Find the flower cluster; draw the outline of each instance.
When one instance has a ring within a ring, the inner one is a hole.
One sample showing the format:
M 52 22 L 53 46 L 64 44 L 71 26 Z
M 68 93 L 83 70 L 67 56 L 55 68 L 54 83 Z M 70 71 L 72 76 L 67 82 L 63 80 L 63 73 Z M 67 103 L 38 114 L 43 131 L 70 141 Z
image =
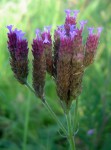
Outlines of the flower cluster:
M 32 47 L 33 61 L 33 86 L 36 93 L 41 99 L 43 99 L 44 93 L 45 77 L 46 73 L 46 70 L 55 80 L 57 88 L 57 92 L 60 99 L 66 106 L 67 108 L 71 108 L 70 107 L 72 100 L 76 99 L 80 93 L 81 91 L 81 85 L 84 72 L 85 68 L 91 64 L 93 62 L 99 41 L 100 36 L 102 29 L 101 27 L 97 28 L 97 32 L 95 33 L 93 32 L 94 28 L 88 28 L 88 36 L 85 44 L 83 44 L 83 31 L 87 22 L 88 21 L 80 21 L 80 25 L 81 26 L 77 27 L 77 21 L 76 19 L 79 12 L 78 10 L 65 10 L 66 16 L 65 22 L 62 26 L 57 26 L 57 28 L 54 33 L 54 41 L 52 41 L 51 32 L 51 27 L 49 26 L 44 28 L 44 30 L 42 33 L 38 28 L 36 31 L 36 35 L 35 39 L 33 39 Z M 8 26 L 9 31 L 8 36 L 9 40 L 8 42 L 8 46 L 11 56 L 11 65 L 17 79 L 26 79 L 28 72 L 26 68 L 27 68 L 27 57 L 28 53 L 27 42 L 24 38 L 23 40 L 23 35 L 24 35 L 20 29 L 20 31 L 16 29 L 12 32 L 12 26 Z M 19 65 L 23 60 L 26 64 Z M 26 70 L 23 69 L 25 68 Z
M 87 23 L 87 21 L 83 20 L 84 21 L 80 21 L 80 26 L 78 29 L 76 19 L 79 12 L 78 10 L 70 11 L 72 10 L 66 10 L 66 17 L 64 25 L 58 26 L 57 30 L 55 30 L 54 39 L 54 76 L 56 80 L 57 88 L 57 92 L 61 100 L 64 101 L 67 107 L 70 107 L 72 100 L 76 99 L 78 95 L 79 95 L 81 91 L 81 87 L 82 79 L 85 68 L 93 62 L 95 54 L 98 44 L 100 36 L 102 29 L 101 27 L 97 28 L 97 33 L 93 33 L 94 28 L 88 28 L 89 32 L 86 43 L 84 45 L 83 42 L 83 32 L 84 28 Z M 70 14 L 72 13 L 73 15 Z

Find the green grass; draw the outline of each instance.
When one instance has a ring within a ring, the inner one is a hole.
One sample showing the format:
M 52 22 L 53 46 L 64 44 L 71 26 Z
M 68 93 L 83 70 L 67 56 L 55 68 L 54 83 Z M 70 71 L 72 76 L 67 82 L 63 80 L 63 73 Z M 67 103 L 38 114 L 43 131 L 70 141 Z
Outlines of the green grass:
M 66 139 L 61 136 L 58 131 L 58 127 L 55 122 L 50 116 L 41 103 L 39 99 L 36 99 L 34 95 L 29 92 L 27 88 L 19 84 L 13 76 L 13 74 L 10 68 L 9 60 L 9 56 L 6 43 L 7 39 L 6 35 L 7 31 L 6 26 L 10 24 L 14 24 L 14 26 L 21 29 L 26 32 L 26 36 L 29 42 L 29 46 L 31 49 L 31 43 L 34 36 L 35 29 L 39 27 L 39 28 L 43 29 L 44 25 L 51 25 L 52 23 L 54 29 L 58 25 L 63 24 L 65 16 L 64 9 L 68 8 L 75 9 L 79 9 L 80 13 L 78 19 L 82 20 L 83 19 L 88 20 L 88 25 L 96 27 L 101 25 L 104 28 L 95 60 L 95 63 L 88 68 L 85 73 L 83 81 L 83 91 L 79 99 L 79 131 L 76 137 L 76 144 L 79 150 L 100 150 L 111 150 L 111 144 L 110 140 L 111 134 L 111 79 L 111 22 L 110 12 L 111 6 L 110 0 L 105 1 L 103 0 L 80 0 L 79 2 L 75 0 L 30 0 L 26 1 L 20 0 L 14 0 L 10 1 L 6 0 L 1 0 L 0 3 L 0 71 L 0 150 L 21 150 L 23 146 L 24 132 L 27 130 L 23 128 L 26 123 L 26 111 L 30 94 L 30 103 L 29 122 L 27 138 L 26 145 L 28 150 L 68 150 L 68 145 Z M 59 105 L 54 82 L 47 74 L 45 91 L 49 102 L 52 107 L 61 120 L 65 123 L 62 110 Z M 30 74 L 28 78 L 31 84 L 31 74 L 32 70 L 31 63 L 32 59 L 31 50 L 30 51 Z M 95 133 L 91 136 L 87 136 L 87 131 L 91 129 L 95 129 Z

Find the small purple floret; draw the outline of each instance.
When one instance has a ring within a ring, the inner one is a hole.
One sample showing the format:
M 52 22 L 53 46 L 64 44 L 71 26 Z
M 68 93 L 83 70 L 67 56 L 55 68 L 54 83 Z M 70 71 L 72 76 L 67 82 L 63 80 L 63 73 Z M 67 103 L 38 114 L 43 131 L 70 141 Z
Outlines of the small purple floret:
M 74 32 L 70 32 L 71 39 L 72 39 L 76 36 L 74 35 L 77 35 L 76 31 L 72 31 Z
M 19 36 L 22 31 L 23 30 L 17 30 L 19 29 L 15 28 L 14 32 Z
M 75 20 L 77 17 L 77 16 L 80 11 L 78 10 L 73 10 Z
M 40 33 L 41 33 L 40 29 L 36 29 L 36 38 L 39 39 L 40 39 Z
M 66 9 L 65 12 L 67 17 L 69 17 L 71 12 L 71 10 L 70 9 Z
M 61 31 L 65 30 L 64 25 L 57 26 L 59 31 L 60 29 Z
M 23 39 L 23 38 L 25 34 L 25 33 L 21 31 L 23 30 L 18 30 L 17 27 L 14 31 L 16 34 L 19 40 Z
M 102 27 L 98 27 L 97 29 L 98 33 L 97 33 L 98 35 L 99 37 L 103 29 Z
M 69 23 L 70 28 L 70 32 L 73 32 L 76 26 L 77 25 L 70 25 Z
M 87 20 L 83 20 L 81 21 L 80 22 L 80 29 L 84 29 L 85 24 L 87 24 Z
M 14 25 L 10 25 L 6 27 L 8 28 L 6 29 L 8 29 L 11 34 L 13 26 Z
M 88 129 L 87 135 L 91 135 L 94 134 L 95 130 L 96 129 L 90 129 L 89 131 Z
M 12 27 L 14 26 L 11 25 L 7 26 L 7 27 L 9 31 L 8 36 L 8 48 L 11 54 L 11 56 L 16 58 L 17 59 L 22 58 L 26 58 L 24 56 L 28 57 L 27 56 L 28 52 L 27 44 L 28 45 L 27 41 L 24 39 L 24 34 L 26 34 L 21 31 L 23 30 L 18 30 L 16 27 L 12 32 Z
M 89 33 L 89 35 L 93 35 L 94 28 L 93 27 L 89 27 L 88 29 Z
M 50 33 L 52 26 L 48 26 L 44 27 L 44 30 L 48 31 Z
M 26 33 L 22 32 L 19 34 L 19 38 L 22 39 L 23 39 L 25 34 Z
M 45 43 L 50 43 L 50 41 L 48 39 L 48 35 L 49 34 L 45 33 L 45 38 L 43 42 L 43 43 L 47 44 Z
M 65 30 L 59 31 L 60 30 L 57 31 L 60 36 L 60 38 L 64 39 L 66 32 Z

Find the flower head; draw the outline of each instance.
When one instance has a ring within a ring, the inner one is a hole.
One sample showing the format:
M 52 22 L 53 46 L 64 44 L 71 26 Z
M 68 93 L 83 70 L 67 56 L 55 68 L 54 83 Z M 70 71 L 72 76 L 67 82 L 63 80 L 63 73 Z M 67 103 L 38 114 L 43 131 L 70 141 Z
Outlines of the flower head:
M 87 66 L 91 64 L 92 64 L 92 63 L 94 59 L 95 54 L 98 46 L 100 35 L 102 31 L 102 30 L 101 26 L 100 28 L 97 28 L 97 33 L 93 33 L 94 29 L 95 28 L 88 28 L 89 32 L 86 43 L 85 48 L 85 54 L 84 65 Z
M 37 28 L 36 33 L 36 37 L 37 38 L 33 39 L 32 47 L 33 61 L 33 87 L 35 91 L 35 92 L 41 100 L 42 99 L 43 99 L 44 86 L 45 82 L 46 65 L 45 55 L 44 42 L 42 35 L 43 35 L 42 33 L 41 35 L 39 28 L 38 30 Z M 45 34 L 44 36 L 44 39 L 45 37 L 46 39 Z
M 8 25 L 10 26 L 7 26 L 8 31 L 9 29 L 8 36 L 8 48 L 10 53 L 11 59 L 11 67 L 13 71 L 15 76 L 17 79 L 21 84 L 25 84 L 26 82 L 26 81 L 28 74 L 28 59 L 27 61 L 28 57 L 28 43 L 26 39 L 24 39 L 24 34 L 26 34 L 21 31 L 23 30 L 17 30 L 19 29 L 12 30 L 13 25 Z
M 28 53 L 28 47 L 27 49 L 28 43 L 26 40 L 25 38 L 24 40 L 24 35 L 25 33 L 21 31 L 23 30 L 18 30 L 17 28 L 14 30 L 12 30 L 12 27 L 14 26 L 10 25 L 8 26 L 7 27 L 8 31 L 9 29 L 8 36 L 8 48 L 12 57 L 15 57 L 16 61 L 18 59 L 24 59 L 24 57 L 27 57 Z M 18 56 L 19 53 L 19 58 Z

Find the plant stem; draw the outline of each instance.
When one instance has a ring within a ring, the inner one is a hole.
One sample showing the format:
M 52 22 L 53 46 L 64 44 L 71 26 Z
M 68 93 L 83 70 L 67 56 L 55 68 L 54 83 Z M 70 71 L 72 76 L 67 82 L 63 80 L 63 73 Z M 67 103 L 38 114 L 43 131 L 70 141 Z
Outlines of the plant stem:
M 71 150 L 76 150 L 75 145 L 74 137 L 73 134 L 71 121 L 70 114 L 70 113 L 69 111 L 66 115 L 67 124 L 68 130 L 68 138 L 70 145 Z
M 63 131 L 66 136 L 67 134 L 67 132 L 63 125 L 59 120 L 56 115 L 51 108 L 47 102 L 46 100 L 45 102 L 43 102 L 44 105 L 46 109 L 50 112 L 51 116 L 55 119 L 58 124 Z
M 55 118 L 55 120 L 58 124 L 60 128 L 61 128 L 65 135 L 67 135 L 67 131 L 64 127 L 62 123 L 60 122 L 58 118 L 49 105 L 46 100 L 44 101 L 42 101 L 42 102 L 45 107 L 49 112 L 53 118 L 54 120 Z M 32 87 L 31 87 L 29 83 L 24 84 L 27 86 L 29 90 L 35 94 L 37 96 L 35 92 Z
M 27 141 L 28 129 L 29 119 L 30 105 L 31 101 L 30 97 L 30 93 L 29 92 L 28 96 L 26 109 L 25 116 L 25 121 L 24 130 L 23 143 L 23 150 L 24 150 L 28 149 L 26 147 Z
M 76 101 L 74 113 L 74 134 L 76 132 L 77 128 L 78 116 L 78 98 Z
M 28 82 L 25 83 L 25 84 L 28 89 L 36 95 L 35 92 Z

